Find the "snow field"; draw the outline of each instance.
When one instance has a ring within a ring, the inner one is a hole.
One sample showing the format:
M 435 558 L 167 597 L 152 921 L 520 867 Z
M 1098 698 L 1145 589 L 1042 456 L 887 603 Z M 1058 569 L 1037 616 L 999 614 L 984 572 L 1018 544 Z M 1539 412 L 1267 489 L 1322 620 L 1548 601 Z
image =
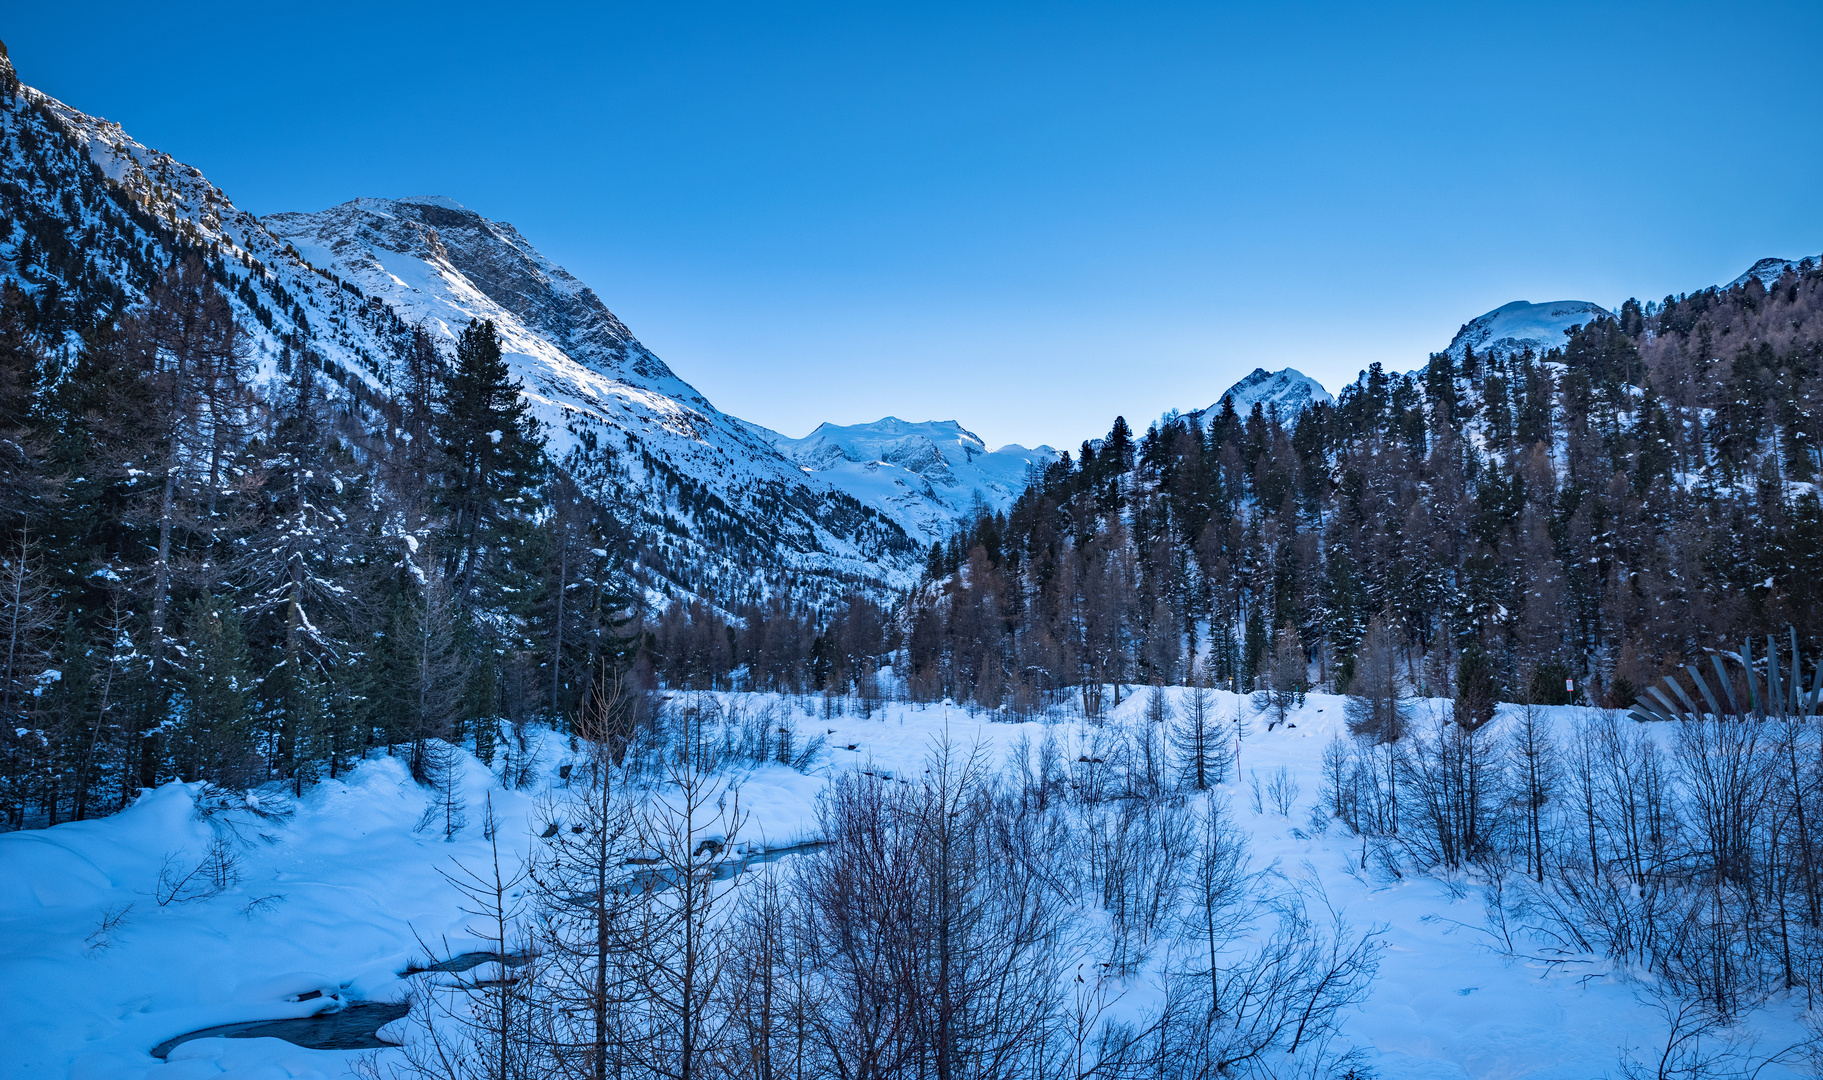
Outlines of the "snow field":
M 205 1039 L 182 1044 L 162 1063 L 147 1050 L 174 1036 L 218 1024 L 311 1015 L 329 999 L 401 1001 L 414 984 L 398 973 L 428 960 L 422 941 L 442 957 L 484 945 L 466 932 L 458 893 L 438 875 L 456 860 L 479 867 L 488 849 L 480 824 L 490 797 L 506 851 L 523 851 L 537 806 L 537 791 L 507 792 L 480 762 L 464 754 L 460 767 L 468 825 L 447 841 L 437 826 L 415 832 L 429 800 L 396 758 L 375 757 L 344 778 L 308 789 L 291 819 L 278 823 L 231 811 L 204 822 L 194 812 L 196 786 L 166 785 L 114 817 L 0 836 L 0 1012 L 0 1075 L 112 1080 L 346 1076 L 363 1051 L 309 1051 L 275 1039 Z M 1318 829 L 1309 811 L 1321 798 L 1322 749 L 1343 727 L 1343 698 L 1314 694 L 1275 731 L 1235 695 L 1217 692 L 1218 716 L 1248 710 L 1238 769 L 1217 792 L 1252 843 L 1252 863 L 1323 894 L 1358 929 L 1379 928 L 1384 940 L 1379 976 L 1366 1002 L 1346 1018 L 1341 1040 L 1363 1049 L 1382 1077 L 1577 1080 L 1616 1074 L 1620 1046 L 1650 1047 L 1663 1037 L 1663 1021 L 1635 997 L 1643 983 L 1598 963 L 1555 965 L 1507 959 L 1492 947 L 1479 882 L 1361 868 L 1361 842 L 1339 823 Z M 726 709 L 791 709 L 801 736 L 820 734 L 827 742 L 807 774 L 773 764 L 739 773 L 740 841 L 773 848 L 817 836 L 816 798 L 840 771 L 863 769 L 914 783 L 935 740 L 980 747 L 994 765 L 1005 765 L 1022 736 L 1035 748 L 1050 732 L 1073 762 L 1083 721 L 997 723 L 948 705 L 887 704 L 867 718 L 771 695 L 714 695 Z M 212 897 L 158 904 L 161 866 L 197 864 L 222 828 L 238 835 L 239 881 Z M 1801 1035 L 1796 1005 L 1776 1002 L 1753 1019 L 1762 1047 L 1783 1045 Z M 1267 787 L 1281 770 L 1298 791 L 1284 816 L 1267 796 L 1253 809 L 1252 779 Z M 1146 692 L 1124 698 L 1107 722 L 1144 723 Z M 1141 974 L 1121 1004 L 1137 1013 L 1157 996 Z M 563 744 L 551 739 L 540 774 L 553 783 Z M 1554 723 L 1567 729 L 1590 710 L 1550 709 Z M 1774 1065 L 1762 1077 L 1800 1075 Z M 1448 703 L 1420 702 L 1419 717 Z

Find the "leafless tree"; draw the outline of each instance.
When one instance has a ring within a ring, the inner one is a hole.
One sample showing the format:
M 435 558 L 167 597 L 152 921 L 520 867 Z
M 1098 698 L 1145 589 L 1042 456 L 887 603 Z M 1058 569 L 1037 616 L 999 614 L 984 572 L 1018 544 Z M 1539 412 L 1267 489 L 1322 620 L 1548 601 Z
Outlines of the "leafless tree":
M 642 852 L 642 888 L 631 931 L 637 944 L 632 974 L 638 992 L 643 1062 L 650 1074 L 670 1080 L 706 1080 L 733 1052 L 733 1034 L 726 1011 L 718 1007 L 733 961 L 729 893 L 737 880 L 734 846 L 744 818 L 727 776 L 714 773 L 695 749 L 699 736 L 687 715 L 662 765 L 662 784 L 634 811 L 633 834 Z
M 639 854 L 628 785 L 615 755 L 611 726 L 598 715 L 578 725 L 586 739 L 582 760 L 572 763 L 567 786 L 553 789 L 541 804 L 536 819 L 543 822 L 528 872 L 537 896 L 537 947 L 542 951 L 543 994 L 550 1010 L 548 1053 L 553 1075 L 584 1080 L 603 1080 L 627 1066 L 637 1045 L 629 1013 L 637 999 L 637 914 L 658 882 L 636 876 L 631 860 Z M 595 698 L 599 711 L 611 713 L 623 691 L 604 675 Z
M 1332 1040 L 1342 1012 L 1364 999 L 1377 969 L 1380 944 L 1378 931 L 1357 932 L 1317 894 L 1326 918 L 1319 924 L 1309 916 L 1305 895 L 1313 886 L 1281 887 L 1275 900 L 1268 903 L 1238 872 L 1231 856 L 1218 856 L 1210 877 L 1219 883 L 1220 927 L 1213 925 L 1191 960 L 1173 969 L 1158 1022 L 1152 1075 L 1206 1079 L 1236 1076 L 1331 1076 L 1346 1068 L 1351 1055 L 1332 1051 Z M 1240 951 L 1220 931 L 1233 932 L 1256 921 L 1271 926 L 1263 943 Z
M 1539 708 L 1528 701 L 1519 707 L 1514 718 L 1510 745 L 1516 794 L 1523 814 L 1524 854 L 1527 872 L 1538 882 L 1543 882 L 1546 863 L 1546 809 L 1558 793 L 1561 782 L 1561 766 L 1557 749 Z
M 527 880 L 526 869 L 504 853 L 489 794 L 485 807 L 487 835 L 490 839 L 489 863 L 478 869 L 459 863 L 441 876 L 463 897 L 462 911 L 473 920 L 465 926 L 465 933 L 486 942 L 491 958 L 462 972 L 427 972 L 424 984 L 413 994 L 411 1026 L 401 1047 L 401 1060 L 370 1057 L 357 1067 L 371 1080 L 536 1080 L 553 1075 L 546 1052 L 549 1002 L 543 993 L 527 899 L 521 887 Z M 450 950 L 425 944 L 425 951 L 433 957 Z
M 1268 731 L 1286 723 L 1292 710 L 1302 705 L 1308 682 L 1308 659 L 1297 630 L 1288 624 L 1276 634 L 1274 649 L 1268 660 L 1263 687 L 1254 694 L 1254 709 L 1268 718 Z
M 933 749 L 924 778 L 910 785 L 868 776 L 839 779 L 824 800 L 821 819 L 831 847 L 805 864 L 793 882 L 826 980 L 819 1029 L 826 1070 L 835 1075 L 878 1077 L 915 1074 L 949 1079 L 1030 1076 L 1048 1059 L 1059 1002 L 1059 898 L 1048 867 L 1037 861 L 1046 848 L 1033 815 L 1021 812 L 1016 796 L 995 792 L 978 753 L 963 753 L 945 741 Z
M 1182 709 L 1174 731 L 1174 739 L 1184 782 L 1199 791 L 1222 782 L 1231 756 L 1227 733 L 1218 717 L 1213 695 L 1207 685 L 1206 670 L 1193 672 L 1191 685 L 1184 694 Z
M 42 640 L 54 624 L 54 611 L 50 604 L 51 590 L 41 562 L 32 552 L 27 531 L 23 528 L 10 541 L 11 547 L 0 558 L 0 650 L 0 716 L 10 724 L 16 724 L 15 710 L 31 696 L 33 686 L 47 656 Z
M 1468 862 L 1492 853 L 1499 838 L 1501 808 L 1506 805 L 1500 761 L 1483 726 L 1470 727 L 1433 712 L 1413 733 L 1407 753 L 1402 757 L 1403 796 L 1409 808 L 1403 817 L 1402 843 L 1418 864 L 1456 870 Z
M 1357 658 L 1355 675 L 1350 684 L 1346 707 L 1347 723 L 1352 733 L 1373 744 L 1385 747 L 1386 766 L 1382 775 L 1387 785 L 1386 804 L 1389 809 L 1388 832 L 1398 833 L 1397 772 L 1394 748 L 1406 734 L 1410 723 L 1410 703 L 1405 690 L 1396 635 L 1383 616 L 1377 616 L 1370 621 Z
M 408 767 L 414 778 L 425 783 L 431 778 L 431 741 L 452 736 L 452 720 L 467 689 L 472 663 L 459 638 L 462 615 L 460 604 L 433 558 L 424 559 L 424 570 L 418 571 L 414 555 L 406 560 L 417 580 L 409 654 L 412 683 L 408 697 L 410 713 L 404 720 L 404 731 L 410 740 Z

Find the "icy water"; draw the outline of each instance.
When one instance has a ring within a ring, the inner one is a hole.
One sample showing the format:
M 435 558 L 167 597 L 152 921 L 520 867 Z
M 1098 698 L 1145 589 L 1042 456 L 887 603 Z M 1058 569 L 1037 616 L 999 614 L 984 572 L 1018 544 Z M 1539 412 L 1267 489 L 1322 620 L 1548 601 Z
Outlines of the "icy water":
M 241 1038 L 274 1037 L 309 1049 L 374 1049 L 393 1045 L 377 1039 L 379 1027 L 408 1014 L 410 1005 L 357 1002 L 336 1011 L 319 1013 L 309 1017 L 264 1021 L 251 1021 L 208 1028 L 178 1036 L 153 1048 L 152 1056 L 163 1059 L 176 1046 L 192 1040 L 212 1037 Z M 411 968 L 401 974 L 456 973 L 468 971 L 484 963 L 501 961 L 501 956 L 495 952 L 477 951 L 461 953 L 422 968 Z M 530 958 L 513 953 L 503 959 L 507 967 L 521 967 Z
M 229 1038 L 273 1037 L 310 1049 L 375 1049 L 392 1045 L 378 1040 L 376 1033 L 383 1025 L 407 1015 L 410 1005 L 360 1002 L 336 1011 L 319 1013 L 309 1017 L 221 1025 L 185 1034 L 162 1043 L 152 1049 L 152 1056 L 162 1059 L 176 1046 L 195 1039 L 220 1037 Z
M 813 852 L 827 846 L 827 840 L 812 840 L 789 846 L 751 851 L 725 861 L 718 866 L 713 875 L 714 880 L 726 880 L 748 871 L 756 866 L 772 862 L 785 856 Z M 640 870 L 627 879 L 625 885 L 637 889 L 650 888 L 661 889 L 676 884 L 674 875 L 666 870 Z
M 461 953 L 440 962 L 421 968 L 411 968 L 402 974 L 408 975 L 429 972 L 458 973 L 467 971 L 483 963 L 503 961 L 506 967 L 521 967 L 528 961 L 529 957 L 519 954 L 510 954 L 502 958 L 499 953 L 480 951 Z

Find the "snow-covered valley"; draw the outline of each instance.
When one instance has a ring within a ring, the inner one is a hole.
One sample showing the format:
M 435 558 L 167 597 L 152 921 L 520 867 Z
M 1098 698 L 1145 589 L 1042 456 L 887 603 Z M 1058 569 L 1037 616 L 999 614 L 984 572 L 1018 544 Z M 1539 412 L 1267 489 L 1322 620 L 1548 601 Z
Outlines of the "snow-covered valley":
M 7 1018 L 0 1073 L 98 1080 L 347 1076 L 362 1061 L 388 1062 L 398 1050 L 310 1050 L 273 1038 L 206 1038 L 179 1043 L 162 1062 L 148 1052 L 162 1042 L 212 1025 L 305 1016 L 359 1002 L 402 1002 L 426 977 L 402 972 L 488 945 L 445 875 L 488 863 L 483 824 L 491 803 L 503 849 L 515 860 L 536 847 L 560 768 L 574 757 L 548 732 L 530 786 L 510 792 L 484 764 L 464 754 L 457 783 L 466 823 L 446 838 L 433 793 L 410 781 L 399 758 L 372 756 L 349 775 L 310 788 L 287 820 L 227 807 L 204 820 L 195 809 L 199 785 L 164 785 L 114 817 L 0 836 L 0 1014 Z M 1654 1056 L 1666 1033 L 1663 1017 L 1647 1004 L 1654 977 L 1551 949 L 1518 931 L 1509 950 L 1490 915 L 1487 873 L 1395 873 L 1325 812 L 1324 751 L 1343 730 L 1343 698 L 1314 694 L 1273 730 L 1246 700 L 1218 691 L 1212 701 L 1225 731 L 1245 717 L 1238 765 L 1210 795 L 1179 793 L 1192 813 L 1203 798 L 1221 799 L 1250 847 L 1251 870 L 1270 875 L 1265 889 L 1332 906 L 1356 932 L 1378 934 L 1378 974 L 1362 1002 L 1344 1013 L 1337 1044 L 1362 1051 L 1360 1062 L 1388 1078 L 1526 1077 L 1577 1080 L 1617 1074 L 1621 1051 Z M 835 714 L 818 698 L 714 694 L 720 714 L 760 714 L 820 736 L 822 745 L 803 772 L 781 764 L 746 765 L 731 772 L 744 821 L 734 841 L 769 848 L 817 836 L 819 802 L 839 775 L 861 769 L 877 784 L 926 784 L 931 753 L 941 742 L 981 750 L 1009 785 L 1049 746 L 1066 784 L 1086 780 L 1111 733 L 1148 724 L 1149 695 L 1141 690 L 1093 725 L 1078 718 L 1005 724 L 946 705 L 883 704 L 865 718 L 851 699 Z M 1801 1037 L 1802 1000 L 1774 999 L 1738 1031 L 1756 1038 L 1762 1054 Z M 237 866 L 223 887 L 170 896 L 171 866 L 196 866 L 226 836 Z M 1160 998 L 1155 976 L 1170 947 L 1121 982 L 1109 1016 L 1142 1019 Z M 1562 736 L 1600 717 L 1594 710 L 1549 709 L 1548 721 Z M 742 888 L 820 854 L 783 859 L 733 879 Z M 1107 938 L 1088 934 L 1063 968 L 1095 962 Z M 1090 927 L 1107 917 L 1090 898 L 1074 897 L 1069 917 Z M 1488 734 L 1505 739 L 1517 712 L 1506 706 Z M 1185 712 L 1187 690 L 1165 691 L 1172 715 Z M 1505 878 L 1509 911 L 1523 886 Z M 672 706 L 703 705 L 703 696 L 678 695 Z M 1418 715 L 1447 708 L 1447 702 L 1419 702 Z M 267 810 L 288 801 L 268 793 Z M 1776 1064 L 1760 1075 L 1788 1075 Z

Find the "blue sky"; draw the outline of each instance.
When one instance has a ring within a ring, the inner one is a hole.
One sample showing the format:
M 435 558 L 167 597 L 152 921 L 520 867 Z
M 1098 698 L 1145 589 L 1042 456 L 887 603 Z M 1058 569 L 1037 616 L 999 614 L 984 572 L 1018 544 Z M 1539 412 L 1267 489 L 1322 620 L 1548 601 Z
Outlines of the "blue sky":
M 1294 366 L 1335 387 L 1372 361 L 1413 368 L 1470 318 L 1510 300 L 1653 298 L 1731 279 L 1758 257 L 1823 249 L 1823 98 L 1814 92 L 1823 4 L 1746 5 L 973 4 L 207 5 L 18 5 L 0 29 L 23 79 L 200 168 L 239 204 L 258 213 L 319 208 L 361 195 L 446 194 L 519 230 L 590 284 L 646 344 L 726 411 L 798 436 L 822 420 L 957 419 L 989 441 L 1075 445 L 1122 413 L 1140 425 L 1167 409 L 1202 407 L 1253 366 Z

